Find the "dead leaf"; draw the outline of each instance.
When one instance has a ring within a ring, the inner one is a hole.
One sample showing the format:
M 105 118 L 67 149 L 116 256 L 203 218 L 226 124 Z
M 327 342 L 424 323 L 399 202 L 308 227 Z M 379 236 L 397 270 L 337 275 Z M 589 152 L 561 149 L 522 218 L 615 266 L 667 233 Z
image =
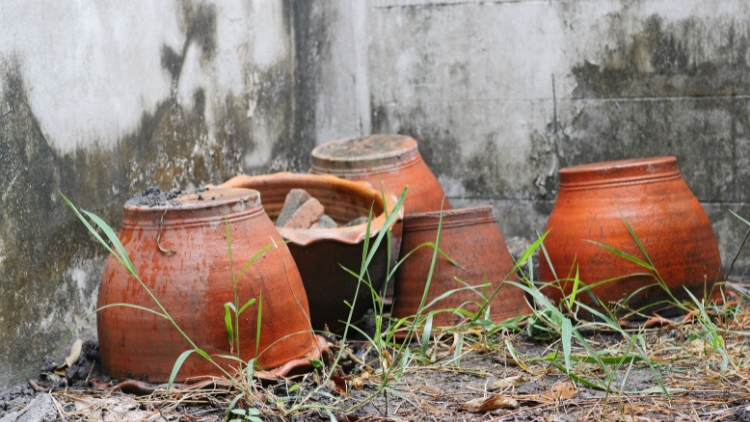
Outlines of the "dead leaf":
M 470 400 L 463 404 L 459 409 L 475 413 L 480 413 L 503 408 L 517 408 L 519 404 L 516 400 L 504 396 L 499 394 L 495 394 L 487 398 L 478 398 Z
M 558 401 L 559 400 L 564 400 L 572 398 L 576 395 L 577 391 L 575 385 L 571 382 L 557 382 L 551 387 L 547 390 L 542 393 L 541 392 L 541 396 L 550 400 Z
M 347 392 L 346 380 L 342 377 L 338 376 L 332 376 L 327 385 L 327 387 L 331 390 L 343 395 L 345 395 Z
M 65 374 L 65 369 L 73 366 L 79 360 L 82 349 L 82 343 L 83 343 L 81 339 L 78 339 L 72 344 L 69 356 L 65 358 L 64 362 L 58 366 L 54 372 L 59 375 L 64 376 Z
M 65 414 L 70 418 L 77 416 L 96 420 L 111 421 L 153 421 L 164 420 L 159 412 L 140 410 L 140 404 L 130 396 L 125 395 L 123 396 L 117 396 L 101 398 L 92 398 L 88 397 L 80 398 L 74 398 L 75 407 L 75 411 Z
M 699 357 L 703 357 L 705 355 L 710 355 L 712 351 L 711 347 L 708 343 L 701 339 L 695 339 L 686 345 L 686 349 L 690 352 Z
M 492 391 L 503 390 L 509 387 L 513 387 L 522 384 L 528 380 L 524 375 L 519 375 L 517 376 L 513 376 L 498 380 L 494 382 L 488 387 L 488 391 Z
M 355 377 L 352 381 L 352 388 L 356 389 L 360 389 L 364 386 L 366 381 L 370 378 L 370 373 L 366 372 L 363 372 L 359 377 Z

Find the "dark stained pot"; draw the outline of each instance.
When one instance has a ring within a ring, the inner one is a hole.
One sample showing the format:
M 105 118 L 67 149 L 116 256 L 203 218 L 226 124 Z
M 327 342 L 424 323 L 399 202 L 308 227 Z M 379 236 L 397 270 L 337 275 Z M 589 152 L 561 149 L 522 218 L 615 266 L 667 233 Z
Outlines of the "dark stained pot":
M 407 136 L 387 134 L 378 134 L 365 137 L 355 137 L 328 142 L 312 149 L 312 164 L 310 172 L 314 174 L 329 174 L 350 180 L 361 180 L 369 182 L 376 190 L 380 192 L 381 180 L 384 189 L 398 196 L 407 184 L 409 188 L 404 205 L 405 215 L 440 210 L 444 193 L 437 179 L 424 162 L 419 153 L 416 139 Z M 449 201 L 446 199 L 442 209 L 450 209 Z
M 284 372 L 298 364 L 308 364 L 308 357 L 320 356 L 319 344 L 310 328 L 307 296 L 291 254 L 261 206 L 259 192 L 242 189 L 230 189 L 184 195 L 176 199 L 181 203 L 155 206 L 126 205 L 119 237 L 141 279 L 192 341 L 230 372 L 238 363 L 216 356 L 231 354 L 224 319 L 224 304 L 235 300 L 227 245 L 225 221 L 229 223 L 232 238 L 233 264 L 236 274 L 261 249 L 273 241 L 279 244 L 262 254 L 240 279 L 237 290 L 240 306 L 251 298 L 262 299 L 262 321 L 260 344 L 256 345 L 257 302 L 240 315 L 241 358 L 246 361 L 256 356 L 256 346 L 259 351 L 258 361 L 266 369 L 282 367 Z M 101 310 L 97 316 L 98 332 L 103 372 L 116 379 L 134 378 L 154 382 L 168 381 L 173 365 L 182 352 L 191 348 L 189 344 L 166 319 L 142 310 L 117 306 Z M 139 283 L 111 255 L 105 264 L 98 300 L 98 307 L 118 303 L 127 303 L 155 310 L 159 309 Z M 177 380 L 203 375 L 222 375 L 217 368 L 194 353 L 184 363 Z M 159 249 L 175 250 L 173 255 Z
M 310 302 L 312 327 L 316 330 L 323 330 L 326 326 L 333 332 L 341 331 L 349 314 L 349 308 L 344 301 L 353 303 L 358 280 L 342 269 L 342 265 L 358 274 L 361 266 L 367 223 L 353 226 L 330 229 L 306 229 L 278 228 L 279 233 L 286 240 L 302 277 Z M 385 203 L 381 194 L 366 183 L 349 181 L 334 176 L 285 173 L 277 173 L 270 175 L 253 176 L 239 175 L 219 186 L 224 188 L 233 187 L 251 188 L 260 191 L 266 213 L 274 220 L 278 217 L 287 195 L 292 188 L 304 189 L 324 206 L 326 214 L 342 225 L 359 217 L 368 215 L 373 206 L 373 219 L 370 230 L 370 246 L 379 232 L 384 229 L 385 219 L 384 208 L 393 209 L 397 199 L 391 194 L 386 194 Z M 386 276 L 387 242 L 383 240 L 368 268 L 373 288 L 380 290 Z M 372 306 L 371 292 L 363 283 L 360 289 L 353 316 L 353 322 L 358 321 Z
M 704 287 L 710 293 L 715 281 L 723 279 L 721 260 L 711 224 L 705 212 L 681 176 L 675 157 L 653 157 L 582 165 L 561 169 L 559 193 L 545 229 L 550 232 L 544 243 L 557 276 L 564 279 L 570 271 L 575 275 L 574 260 L 580 268 L 580 279 L 587 284 L 636 273 L 648 273 L 646 269 L 590 242 L 599 242 L 646 261 L 623 221 L 623 216 L 627 219 L 671 291 L 680 300 L 690 300 L 684 288 L 688 288 L 698 298 L 704 298 Z M 642 287 L 655 283 L 655 278 L 648 276 L 634 276 L 595 287 L 592 292 L 606 304 L 617 302 Z M 657 285 L 636 294 L 628 303 L 629 309 L 639 309 L 668 299 L 668 295 Z M 546 260 L 540 259 L 540 280 L 553 281 L 555 277 Z M 562 298 L 561 290 L 550 286 L 543 292 L 557 302 Z M 561 281 L 561 287 L 568 295 L 572 291 L 572 282 Z M 588 295 L 580 295 L 577 299 L 588 305 L 593 302 Z
M 514 265 L 491 206 L 480 207 L 449 210 L 443 213 L 440 247 L 448 256 L 461 265 L 463 269 L 455 266 L 443 256 L 438 256 L 426 303 L 453 289 L 464 287 L 454 276 L 473 286 L 491 283 L 486 289 L 490 294 L 505 280 L 518 281 L 516 274 L 509 274 Z M 434 249 L 425 246 L 413 253 L 398 269 L 393 311 L 393 317 L 400 318 L 411 316 L 417 313 L 426 283 Z M 404 256 L 425 242 L 435 242 L 439 223 L 440 211 L 407 216 L 404 221 L 404 238 L 401 255 Z M 490 315 L 493 321 L 500 322 L 506 319 L 530 312 L 523 290 L 505 283 L 490 303 Z M 478 294 L 470 290 L 462 290 L 442 299 L 424 312 L 460 307 L 473 312 L 479 309 L 482 299 Z M 433 321 L 434 327 L 451 327 L 461 321 L 462 317 L 449 312 L 435 314 Z

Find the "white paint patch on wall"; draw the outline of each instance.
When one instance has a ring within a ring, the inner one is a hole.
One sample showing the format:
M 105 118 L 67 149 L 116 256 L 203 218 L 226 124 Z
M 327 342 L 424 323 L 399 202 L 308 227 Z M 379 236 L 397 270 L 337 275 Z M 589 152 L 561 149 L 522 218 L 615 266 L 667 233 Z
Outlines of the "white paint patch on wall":
M 254 65 L 263 69 L 267 69 L 272 66 L 285 59 L 288 53 L 286 40 L 289 35 L 284 32 L 283 15 L 283 6 L 280 1 L 258 0 L 253 0 L 252 5 L 252 10 L 251 25 L 249 31 L 249 37 L 252 41 L 253 49 L 252 61 Z
M 3 30 L 0 40 L 0 55 L 9 58 L 16 57 L 20 61 L 31 106 L 48 141 L 63 152 L 98 141 L 105 145 L 110 144 L 126 133 L 134 129 L 144 111 L 153 110 L 158 102 L 169 95 L 169 77 L 162 69 L 160 59 L 161 46 L 165 44 L 175 47 L 180 44 L 182 36 L 177 24 L 176 2 L 133 1 L 112 3 L 107 1 L 73 2 L 29 2 L 21 0 L 13 0 L 3 3 L 3 10 L 0 14 L 0 26 Z

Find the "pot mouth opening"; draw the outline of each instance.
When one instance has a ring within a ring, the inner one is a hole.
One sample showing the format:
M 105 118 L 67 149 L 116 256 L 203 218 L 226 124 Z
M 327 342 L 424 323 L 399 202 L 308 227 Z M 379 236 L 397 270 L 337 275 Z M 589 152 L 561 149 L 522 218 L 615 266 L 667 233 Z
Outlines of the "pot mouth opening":
M 378 134 L 370 136 L 346 138 L 325 143 L 313 149 L 312 154 L 312 172 L 323 173 L 340 174 L 361 172 L 366 173 L 379 169 L 393 169 L 411 165 L 418 161 L 420 157 L 416 140 L 408 136 L 388 134 Z
M 397 202 L 394 194 L 386 192 L 385 201 L 379 192 L 373 189 L 369 183 L 351 181 L 328 175 L 298 174 L 283 172 L 268 175 L 250 176 L 240 175 L 225 182 L 224 186 L 240 186 L 261 191 L 264 199 L 263 209 L 271 220 L 275 220 L 283 207 L 287 195 L 291 189 L 303 189 L 320 202 L 326 210 L 326 214 L 340 224 L 345 224 L 359 217 L 368 216 L 370 207 L 373 206 L 373 217 L 371 226 L 370 237 L 376 236 L 387 221 L 383 209 L 392 210 Z M 348 244 L 356 244 L 362 242 L 366 234 L 367 223 L 328 229 L 322 228 L 298 229 L 277 227 L 278 232 L 287 240 L 302 246 L 328 240 Z M 398 215 L 403 217 L 403 208 Z
M 488 223 L 493 223 L 497 224 L 497 220 L 494 214 L 493 207 L 488 204 L 483 206 L 444 210 L 442 213 L 442 229 L 449 228 L 458 227 Z M 440 211 L 431 211 L 429 212 L 412 214 L 404 217 L 403 231 L 406 232 L 425 230 L 436 230 L 440 222 Z
M 613 185 L 667 180 L 681 177 L 675 157 L 666 156 L 664 157 L 650 157 L 592 163 L 563 168 L 559 171 L 560 183 L 560 188 L 589 187 L 603 185 Z

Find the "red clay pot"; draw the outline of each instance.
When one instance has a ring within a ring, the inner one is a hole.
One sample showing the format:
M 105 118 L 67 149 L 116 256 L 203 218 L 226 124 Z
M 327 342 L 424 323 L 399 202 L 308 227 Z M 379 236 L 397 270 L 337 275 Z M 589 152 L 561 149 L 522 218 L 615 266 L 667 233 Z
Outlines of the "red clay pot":
M 364 137 L 356 137 L 333 141 L 316 147 L 312 152 L 312 164 L 310 172 L 314 174 L 330 174 L 350 180 L 363 180 L 370 183 L 380 192 L 381 180 L 385 190 L 399 195 L 407 184 L 409 188 L 404 204 L 405 215 L 440 210 L 444 193 L 437 179 L 424 162 L 419 154 L 416 140 L 410 137 L 401 135 L 380 134 Z M 450 209 L 450 204 L 446 198 L 443 209 Z
M 461 265 L 463 269 L 455 266 L 443 256 L 438 256 L 426 304 L 452 289 L 464 287 L 454 276 L 473 286 L 491 283 L 486 290 L 491 294 L 506 278 L 510 281 L 518 280 L 515 273 L 509 275 L 514 265 L 491 206 L 449 210 L 443 213 L 440 247 L 446 254 Z M 400 318 L 416 315 L 422 297 L 434 250 L 425 246 L 413 253 L 398 269 L 393 311 L 393 317 Z M 440 211 L 407 216 L 404 221 L 404 239 L 401 253 L 403 257 L 424 242 L 435 242 L 439 220 Z M 529 312 L 524 291 L 506 283 L 490 303 L 490 315 L 493 321 L 499 322 Z M 440 300 L 432 307 L 423 312 L 459 307 L 471 311 L 476 311 L 482 302 L 481 296 L 470 290 L 462 290 Z M 449 312 L 435 314 L 432 321 L 435 327 L 452 327 L 462 320 L 462 316 Z
M 689 300 L 684 286 L 699 298 L 704 298 L 704 287 L 708 293 L 716 281 L 724 278 L 717 244 L 709 219 L 680 174 L 675 157 L 655 157 L 589 164 L 561 169 L 559 193 L 545 230 L 550 232 L 545 241 L 545 246 L 558 278 L 565 278 L 571 270 L 575 275 L 574 261 L 579 267 L 581 280 L 588 284 L 621 276 L 649 271 L 588 241 L 599 242 L 645 260 L 623 220 L 623 216 L 627 219 L 671 291 L 677 298 Z M 656 283 L 651 276 L 633 276 L 622 280 L 610 282 L 594 288 L 593 293 L 606 303 L 617 302 L 641 287 Z M 667 299 L 668 295 L 657 285 L 639 293 L 628 302 L 629 309 L 639 309 Z M 545 259 L 540 259 L 540 280 L 553 281 L 555 277 Z M 558 302 L 562 297 L 561 289 L 549 287 L 543 292 Z M 571 293 L 572 282 L 560 281 L 566 295 Z M 588 295 L 580 295 L 577 299 L 588 305 L 593 302 Z
M 265 252 L 251 265 L 238 284 L 237 293 L 241 305 L 251 298 L 262 299 L 262 322 L 260 343 L 256 346 L 256 324 L 258 304 L 252 305 L 240 316 L 241 357 L 246 361 L 256 356 L 256 347 L 259 351 L 258 362 L 265 368 L 281 367 L 283 372 L 298 364 L 308 364 L 307 357 L 320 356 L 319 344 L 310 327 L 307 296 L 291 254 L 261 206 L 258 191 L 231 189 L 183 195 L 177 198 L 179 205 L 145 206 L 126 205 L 119 237 L 142 280 L 182 329 L 197 345 L 230 372 L 238 363 L 216 356 L 231 354 L 224 319 L 224 304 L 235 300 L 227 245 L 225 222 L 230 224 L 234 269 L 237 274 L 256 252 L 274 241 L 280 244 Z M 143 310 L 116 306 L 99 311 L 97 318 L 103 372 L 116 379 L 132 378 L 155 382 L 167 382 L 177 357 L 191 346 L 167 320 Z M 105 264 L 97 307 L 118 303 L 126 303 L 160 311 L 145 290 L 111 255 Z M 194 353 L 184 363 L 177 380 L 203 375 L 222 375 L 218 369 Z M 171 254 L 163 252 L 171 249 L 176 252 Z
M 298 267 L 310 301 L 312 327 L 322 331 L 325 327 L 334 332 L 342 330 L 350 309 L 343 301 L 353 303 L 358 280 L 343 270 L 341 264 L 358 274 L 361 264 L 367 223 L 354 226 L 331 229 L 306 229 L 278 228 L 279 233 L 285 239 Z M 219 186 L 257 189 L 261 194 L 266 212 L 275 221 L 283 207 L 286 196 L 291 189 L 298 188 L 305 190 L 325 207 L 326 214 L 342 225 L 358 217 L 367 216 L 372 205 L 374 218 L 371 224 L 370 235 L 371 242 L 384 227 L 386 218 L 383 211 L 386 206 L 390 211 L 395 207 L 396 197 L 387 193 L 384 203 L 381 194 L 366 183 L 355 182 L 328 175 L 318 175 L 283 173 L 255 176 L 239 175 Z M 386 277 L 387 245 L 383 240 L 370 264 L 369 271 L 373 288 L 379 291 Z M 362 284 L 353 315 L 353 321 L 359 320 L 372 305 L 370 290 Z

